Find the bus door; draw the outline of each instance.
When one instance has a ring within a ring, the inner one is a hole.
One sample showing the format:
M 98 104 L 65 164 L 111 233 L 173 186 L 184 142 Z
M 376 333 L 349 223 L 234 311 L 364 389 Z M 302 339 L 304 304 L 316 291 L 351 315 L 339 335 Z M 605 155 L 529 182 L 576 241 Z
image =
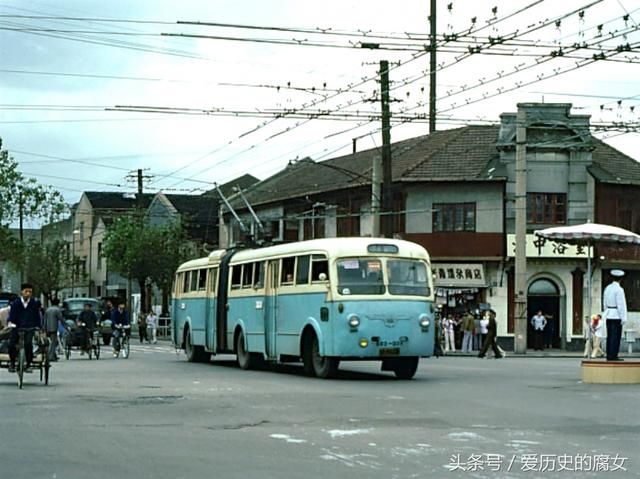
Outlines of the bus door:
M 216 301 L 213 294 L 216 292 L 217 268 L 208 268 L 208 276 L 205 305 L 205 347 L 210 351 L 215 351 L 216 311 Z
M 277 291 L 279 276 L 279 260 L 273 260 L 268 262 L 265 290 L 264 313 L 265 351 L 268 359 L 277 359 L 276 345 L 277 329 L 277 314 L 278 302 Z

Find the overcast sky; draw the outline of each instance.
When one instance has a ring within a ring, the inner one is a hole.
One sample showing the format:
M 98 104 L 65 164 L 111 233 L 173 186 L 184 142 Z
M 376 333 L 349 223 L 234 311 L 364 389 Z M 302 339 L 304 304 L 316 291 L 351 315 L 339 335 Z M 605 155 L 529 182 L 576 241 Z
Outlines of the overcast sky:
M 309 108 L 346 111 L 379 111 L 378 102 L 369 102 L 380 85 L 374 81 L 362 82 L 376 76 L 380 59 L 387 59 L 395 65 L 391 71 L 393 110 L 407 109 L 407 114 L 427 113 L 428 77 L 429 58 L 414 51 L 368 50 L 360 48 L 329 48 L 303 45 L 309 42 L 346 46 L 357 45 L 363 38 L 301 32 L 258 30 L 175 24 L 178 20 L 304 29 L 330 29 L 336 32 L 372 32 L 389 37 L 376 40 L 408 46 L 407 37 L 417 49 L 428 32 L 429 1 L 425 0 L 326 0 L 320 3 L 295 0 L 109 0 L 0 0 L 0 136 L 24 173 L 61 190 L 68 202 L 76 202 L 83 190 L 133 191 L 135 185 L 124 180 L 129 170 L 145 168 L 147 191 L 198 192 L 248 172 L 262 179 L 284 167 L 289 160 L 310 156 L 316 160 L 350 152 L 353 137 L 358 137 L 359 150 L 381 145 L 379 122 L 364 122 L 246 118 L 193 115 L 169 115 L 105 111 L 117 105 L 134 105 L 256 111 Z M 498 121 L 500 112 L 515 111 L 518 101 L 573 102 L 575 113 L 592 115 L 592 122 L 638 122 L 640 98 L 639 3 L 631 0 L 572 1 L 438 0 L 438 33 L 453 33 L 481 27 L 537 2 L 533 7 L 476 33 L 476 43 L 450 43 L 443 46 L 437 62 L 444 67 L 438 74 L 438 116 L 441 129 L 482 121 Z M 622 61 L 599 61 L 562 75 L 552 76 L 599 51 L 581 50 L 550 60 L 549 53 L 562 45 L 567 52 L 575 42 L 601 45 L 605 51 L 629 43 L 636 50 L 611 57 Z M 476 55 L 460 58 L 469 46 L 485 46 L 488 38 L 520 33 L 584 6 L 582 16 L 579 12 L 518 38 L 519 45 L 487 49 L 504 55 Z M 599 133 L 624 153 L 640 159 L 638 134 Z M 161 36 L 160 33 L 181 33 L 265 40 L 298 40 L 300 46 L 222 40 Z M 427 133 L 427 124 L 415 122 L 393 128 L 392 141 Z M 482 101 L 475 101 L 520 84 L 535 83 Z M 83 20 L 30 18 L 24 16 L 79 17 Z M 98 21 L 108 19 L 144 21 L 133 23 Z M 334 97 L 313 105 L 325 95 Z

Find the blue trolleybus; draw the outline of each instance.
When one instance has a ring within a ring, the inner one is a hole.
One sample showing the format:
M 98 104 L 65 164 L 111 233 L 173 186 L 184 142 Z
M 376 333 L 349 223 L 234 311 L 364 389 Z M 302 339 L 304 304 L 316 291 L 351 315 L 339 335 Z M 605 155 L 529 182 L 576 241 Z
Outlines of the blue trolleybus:
M 190 362 L 208 362 L 212 354 L 236 353 L 239 366 L 247 370 L 264 362 L 302 361 L 308 374 L 326 378 L 335 374 L 341 360 L 380 360 L 384 371 L 393 371 L 398 378 L 412 379 L 417 369 L 419 358 L 432 355 L 434 345 L 433 290 L 429 255 L 424 248 L 411 242 L 372 238 L 338 238 L 313 240 L 247 250 L 221 250 L 212 252 L 208 257 L 186 262 L 177 269 L 172 304 L 172 333 L 175 346 L 184 349 Z

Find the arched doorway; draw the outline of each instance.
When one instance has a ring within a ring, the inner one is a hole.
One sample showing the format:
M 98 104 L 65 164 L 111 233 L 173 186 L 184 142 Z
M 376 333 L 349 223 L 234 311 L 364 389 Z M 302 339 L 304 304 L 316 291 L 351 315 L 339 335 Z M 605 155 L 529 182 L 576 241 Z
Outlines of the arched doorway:
M 547 325 L 545 329 L 545 344 L 550 341 L 553 348 L 557 348 L 561 347 L 560 340 L 560 299 L 559 288 L 552 280 L 545 278 L 540 278 L 531 283 L 528 290 L 527 309 L 528 313 L 527 324 L 527 348 L 533 348 L 533 328 L 530 320 L 538 311 L 542 311 L 547 318 Z

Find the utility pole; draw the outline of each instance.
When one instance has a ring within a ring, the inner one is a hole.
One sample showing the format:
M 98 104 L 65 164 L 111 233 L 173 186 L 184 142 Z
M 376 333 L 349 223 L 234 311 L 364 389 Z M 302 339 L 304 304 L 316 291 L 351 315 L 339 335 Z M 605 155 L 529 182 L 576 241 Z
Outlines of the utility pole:
M 526 243 L 526 234 L 527 214 L 526 209 L 527 187 L 527 173 L 526 156 L 527 150 L 526 111 L 523 106 L 519 104 L 516 119 L 516 154 L 515 175 L 516 179 L 515 192 L 515 230 L 516 234 L 515 257 L 515 318 L 514 331 L 515 335 L 514 350 L 515 354 L 525 354 L 527 347 L 527 270 Z
M 436 41 L 436 31 L 437 27 L 436 18 L 436 8 L 437 0 L 430 0 L 430 14 L 429 18 L 430 24 L 430 48 L 430 65 L 429 76 L 430 80 L 429 97 L 429 133 L 432 133 L 436 131 L 436 52 L 437 48 Z
M 24 235 L 23 231 L 24 209 L 24 204 L 22 189 L 18 193 L 19 218 L 19 238 L 21 247 L 24 247 Z M 21 260 L 20 275 L 20 279 L 21 285 L 24 281 L 24 268 L 25 266 L 24 261 Z
M 382 186 L 382 211 L 386 216 L 384 223 L 384 229 L 383 233 L 385 237 L 390 238 L 393 236 L 393 221 L 390 215 L 392 211 L 392 167 L 390 109 L 389 105 L 390 101 L 389 94 L 389 65 L 388 61 L 384 60 L 380 62 L 381 84 L 381 101 L 382 123 L 382 173 L 383 177 Z

